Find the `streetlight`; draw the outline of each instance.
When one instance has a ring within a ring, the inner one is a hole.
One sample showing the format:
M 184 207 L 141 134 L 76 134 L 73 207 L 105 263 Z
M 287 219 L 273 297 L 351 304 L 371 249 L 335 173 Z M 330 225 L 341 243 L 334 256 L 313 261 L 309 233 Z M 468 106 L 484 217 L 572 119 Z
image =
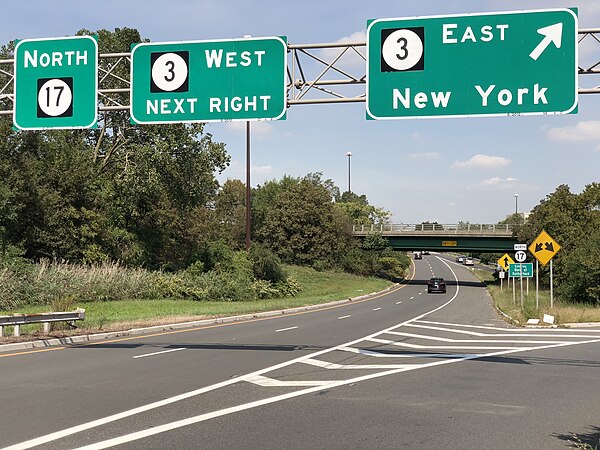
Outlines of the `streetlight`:
M 351 152 L 347 152 L 346 155 L 348 158 L 348 191 L 350 194 L 351 190 L 351 157 L 353 156 Z
M 519 194 L 514 194 L 515 200 L 515 215 L 518 215 L 518 200 Z

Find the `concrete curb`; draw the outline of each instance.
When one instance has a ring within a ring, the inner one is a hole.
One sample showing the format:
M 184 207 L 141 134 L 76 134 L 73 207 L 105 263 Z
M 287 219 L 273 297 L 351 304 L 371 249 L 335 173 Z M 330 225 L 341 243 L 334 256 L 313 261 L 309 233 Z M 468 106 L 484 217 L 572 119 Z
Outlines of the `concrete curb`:
M 396 288 L 399 284 L 396 283 L 381 291 L 341 300 L 331 302 L 323 304 L 314 305 L 235 316 L 206 319 L 195 321 L 161 325 L 120 331 L 73 336 L 60 338 L 40 339 L 36 340 L 5 344 L 0 344 L 0 353 L 13 351 L 44 348 L 48 348 L 56 346 L 115 339 L 124 337 L 139 336 L 162 332 L 196 328 L 208 325 L 241 322 L 248 320 L 259 318 L 264 318 L 307 311 L 316 310 L 343 304 L 367 300 L 383 294 Z

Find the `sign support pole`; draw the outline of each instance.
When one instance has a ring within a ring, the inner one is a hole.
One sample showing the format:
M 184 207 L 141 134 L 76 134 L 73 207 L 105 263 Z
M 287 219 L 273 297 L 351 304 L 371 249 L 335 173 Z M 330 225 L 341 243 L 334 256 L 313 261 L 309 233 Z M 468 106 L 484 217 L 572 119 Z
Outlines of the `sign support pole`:
M 516 282 L 515 277 L 512 277 L 513 283 L 513 305 L 516 305 Z
M 551 310 L 553 307 L 553 267 L 552 260 L 550 260 L 550 304 Z
M 246 252 L 250 250 L 251 219 L 250 184 L 250 121 L 247 121 L 246 124 L 246 239 L 245 243 L 246 247 Z
M 539 262 L 536 258 L 536 309 L 539 309 Z
M 522 273 L 523 275 L 522 263 L 520 263 L 520 294 L 521 306 L 522 308 L 524 304 L 523 287 L 523 278 Z

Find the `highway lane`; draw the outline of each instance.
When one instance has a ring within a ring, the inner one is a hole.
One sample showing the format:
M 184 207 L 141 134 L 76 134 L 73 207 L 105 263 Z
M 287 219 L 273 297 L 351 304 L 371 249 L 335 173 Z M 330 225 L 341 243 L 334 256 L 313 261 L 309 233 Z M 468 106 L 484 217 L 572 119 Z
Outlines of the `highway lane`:
M 62 433 L 32 443 L 42 443 L 42 448 L 70 448 L 108 440 L 101 448 L 120 444 L 125 448 L 281 448 L 345 448 L 396 448 L 408 440 L 404 433 L 435 434 L 435 421 L 423 423 L 417 401 L 406 405 L 403 399 L 429 395 L 431 406 L 453 404 L 446 397 L 431 398 L 431 379 L 439 385 L 439 374 L 475 364 L 476 369 L 484 365 L 473 354 L 521 351 L 515 342 L 477 344 L 481 347 L 503 347 L 499 349 L 470 348 L 464 341 L 438 350 L 433 339 L 471 338 L 469 324 L 486 327 L 486 334 L 509 329 L 491 312 L 489 298 L 466 268 L 454 268 L 460 281 L 449 285 L 447 294 L 426 294 L 425 280 L 434 274 L 452 280 L 452 269 L 433 255 L 416 262 L 414 281 L 393 293 L 368 301 L 309 313 L 191 331 L 77 347 L 43 353 L 1 358 L 3 389 L 16 409 L 2 426 L 3 444 L 19 443 L 57 431 Z M 454 298 L 452 303 L 415 321 L 414 319 Z M 521 335 L 514 339 L 501 338 L 489 340 L 529 341 L 533 339 Z M 52 415 L 38 405 L 52 405 Z M 79 430 L 67 430 L 75 425 L 88 423 Z M 128 411 L 121 419 L 109 416 Z M 483 379 L 480 389 L 484 393 L 487 387 Z M 143 411 L 130 411 L 148 404 Z M 589 336 L 571 340 L 592 340 Z M 547 340 L 563 342 L 559 337 Z M 497 365 L 491 360 L 485 367 Z
M 23 440 L 116 413 L 187 392 L 285 361 L 305 353 L 337 345 L 394 324 L 404 317 L 411 317 L 422 312 L 425 305 L 418 302 L 426 288 L 420 280 L 382 298 L 310 313 L 245 322 L 185 332 L 165 333 L 156 336 L 101 342 L 45 352 L 25 352 L 26 354 L 0 358 L 4 399 L 12 406 L 12 414 L 3 421 L 2 433 L 6 438 L 13 434 L 18 439 Z M 133 357 L 183 347 L 187 350 L 137 359 Z M 47 410 L 39 405 L 55 405 L 66 404 L 57 413 L 49 415 Z M 297 325 L 304 324 L 302 329 L 277 332 Z M 420 268 L 414 279 L 420 279 Z

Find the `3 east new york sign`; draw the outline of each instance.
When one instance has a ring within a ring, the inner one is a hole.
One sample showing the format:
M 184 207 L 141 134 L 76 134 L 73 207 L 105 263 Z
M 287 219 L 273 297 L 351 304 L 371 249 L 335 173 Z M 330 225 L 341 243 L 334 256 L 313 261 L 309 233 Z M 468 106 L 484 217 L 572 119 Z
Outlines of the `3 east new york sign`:
M 369 22 L 367 30 L 367 117 L 374 119 L 497 115 L 562 114 L 577 112 L 577 11 L 569 9 L 547 9 L 549 10 L 424 17 L 400 19 L 379 19 Z

